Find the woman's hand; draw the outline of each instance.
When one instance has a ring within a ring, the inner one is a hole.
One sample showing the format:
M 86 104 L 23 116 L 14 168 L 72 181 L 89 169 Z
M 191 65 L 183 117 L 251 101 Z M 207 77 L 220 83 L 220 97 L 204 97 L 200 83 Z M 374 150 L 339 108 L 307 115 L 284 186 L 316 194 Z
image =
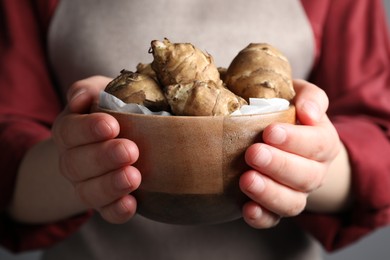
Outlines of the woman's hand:
M 68 93 L 68 107 L 58 118 L 53 127 L 53 139 L 59 151 L 59 156 L 60 173 L 73 184 L 77 196 L 86 207 L 96 209 L 102 216 L 106 220 L 113 223 L 123 223 L 132 217 L 136 210 L 136 201 L 130 193 L 139 187 L 141 179 L 140 172 L 132 165 L 138 158 L 139 152 L 135 143 L 129 140 L 116 138 L 119 133 L 119 125 L 115 118 L 105 113 L 89 113 L 91 107 L 98 97 L 99 93 L 106 86 L 110 79 L 97 76 L 73 83 Z
M 244 205 L 242 212 L 244 218 L 249 225 L 258 228 L 264 228 L 271 227 L 278 223 L 280 218 L 298 215 L 305 209 L 308 195 L 323 185 L 331 164 L 339 154 L 342 146 L 336 131 L 326 114 L 328 106 L 328 99 L 325 93 L 313 84 L 301 80 L 293 82 L 297 93 L 294 101 L 299 124 L 295 125 L 276 123 L 269 126 L 263 132 L 264 143 L 256 143 L 248 148 L 245 155 L 246 162 L 253 169 L 244 173 L 240 179 L 240 188 L 251 200 Z

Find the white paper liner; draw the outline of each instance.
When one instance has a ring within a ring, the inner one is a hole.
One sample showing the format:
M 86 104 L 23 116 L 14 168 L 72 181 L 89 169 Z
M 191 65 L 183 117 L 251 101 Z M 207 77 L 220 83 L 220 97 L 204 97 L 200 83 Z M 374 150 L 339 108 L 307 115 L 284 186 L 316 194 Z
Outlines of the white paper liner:
M 290 103 L 288 100 L 280 98 L 271 98 L 267 99 L 263 98 L 251 98 L 249 99 L 249 103 L 248 105 L 244 105 L 238 110 L 234 111 L 231 115 L 232 116 L 242 115 L 257 114 L 261 114 L 274 112 L 286 110 L 289 108 Z
M 249 105 L 245 105 L 231 114 L 231 116 L 245 115 L 254 114 L 261 114 L 280 111 L 287 110 L 290 104 L 288 100 L 279 98 L 272 98 L 268 99 L 262 98 L 249 98 Z M 167 116 L 172 115 L 168 112 L 164 111 L 158 112 L 154 112 L 143 106 L 136 104 L 129 104 L 125 103 L 121 100 L 110 94 L 104 91 L 103 90 L 100 94 L 99 106 L 103 108 L 119 112 L 135 113 L 140 114 L 147 114 Z
M 121 100 L 110 94 L 104 91 L 103 90 L 100 94 L 99 107 L 119 112 L 133 113 L 142 114 L 148 114 L 157 115 L 168 116 L 172 115 L 168 112 L 164 111 L 157 112 L 154 112 L 145 107 L 144 106 L 132 103 L 130 104 L 125 103 Z

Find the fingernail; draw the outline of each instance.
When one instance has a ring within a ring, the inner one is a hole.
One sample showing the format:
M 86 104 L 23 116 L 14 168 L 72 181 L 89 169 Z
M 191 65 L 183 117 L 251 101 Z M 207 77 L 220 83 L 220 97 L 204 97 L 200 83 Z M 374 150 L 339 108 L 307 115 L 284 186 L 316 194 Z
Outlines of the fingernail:
M 256 220 L 260 218 L 262 214 L 262 210 L 260 206 L 256 206 L 255 208 L 254 206 L 252 213 L 251 211 L 250 219 L 252 220 Z
M 251 184 L 248 186 L 247 191 L 251 193 L 257 193 L 263 191 L 265 187 L 265 182 L 262 176 L 261 176 L 257 173 L 253 175 L 253 178 Z
M 83 88 L 81 89 L 79 89 L 75 91 L 72 93 L 70 93 L 68 98 L 69 102 L 73 102 L 75 100 L 84 93 L 87 91 Z
M 104 137 L 109 136 L 112 132 L 111 128 L 107 122 L 103 120 L 97 122 L 94 128 L 96 134 L 97 134 L 102 137 Z
M 119 216 L 123 215 L 127 215 L 129 212 L 132 205 L 131 201 L 128 199 L 121 199 L 119 203 L 115 209 L 116 214 L 120 215 Z
M 118 163 L 125 163 L 129 162 L 129 158 L 128 153 L 126 149 L 123 145 L 124 144 L 120 144 L 113 148 L 113 149 L 111 153 L 112 158 Z
M 261 146 L 254 157 L 253 162 L 254 166 L 260 167 L 264 167 L 268 165 L 271 161 L 272 159 L 272 155 L 270 151 L 270 150 L 263 146 Z
M 115 187 L 119 190 L 129 190 L 131 187 L 132 186 L 131 183 L 128 178 L 125 172 L 123 171 L 120 172 L 114 176 L 114 178 L 113 182 Z
M 279 126 L 276 126 L 272 128 L 272 129 L 268 134 L 268 135 L 263 138 L 265 138 L 267 142 L 274 144 L 281 144 L 285 142 L 287 136 L 286 131 L 283 127 Z

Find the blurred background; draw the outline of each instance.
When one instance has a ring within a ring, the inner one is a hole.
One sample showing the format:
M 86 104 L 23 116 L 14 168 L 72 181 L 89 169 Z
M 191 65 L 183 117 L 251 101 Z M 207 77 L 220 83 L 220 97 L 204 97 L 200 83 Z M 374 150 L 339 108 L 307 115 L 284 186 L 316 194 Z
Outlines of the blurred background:
M 324 260 L 343 260 L 347 259 L 362 260 L 372 259 L 370 260 L 381 260 L 390 259 L 390 225 L 389 227 L 381 229 L 371 234 L 363 239 L 359 241 L 355 244 L 344 249 L 336 252 L 331 253 L 323 252 Z M 6 251 L 0 248 L 0 260 L 39 260 L 40 252 L 30 252 L 17 255 L 13 255 Z M 390 27 L 390 0 L 383 0 L 385 5 L 386 11 L 388 15 L 388 22 Z

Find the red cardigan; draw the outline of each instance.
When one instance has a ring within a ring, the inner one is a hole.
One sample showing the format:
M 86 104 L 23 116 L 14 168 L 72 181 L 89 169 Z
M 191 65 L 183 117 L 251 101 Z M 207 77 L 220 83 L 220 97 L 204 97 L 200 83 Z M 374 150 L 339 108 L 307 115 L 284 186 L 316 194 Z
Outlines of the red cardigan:
M 351 243 L 376 228 L 390 223 L 390 141 L 390 46 L 388 30 L 381 0 L 324 0 L 320 1 L 302 0 L 305 9 L 314 32 L 316 44 L 316 61 L 309 80 L 325 90 L 330 100 L 330 107 L 328 113 L 349 153 L 353 174 L 353 183 L 355 202 L 353 211 L 344 215 L 333 215 L 304 213 L 296 218 L 299 224 L 320 241 L 326 249 L 333 250 Z M 20 251 L 47 247 L 67 237 L 89 218 L 86 214 L 62 222 L 43 225 L 25 225 L 14 222 L 7 217 L 4 210 L 12 195 L 18 166 L 26 151 L 34 144 L 50 136 L 50 127 L 63 106 L 52 79 L 48 63 L 45 43 L 47 29 L 58 0 L 3 0 L 0 4 L 0 179 L 0 243 L 11 250 Z

